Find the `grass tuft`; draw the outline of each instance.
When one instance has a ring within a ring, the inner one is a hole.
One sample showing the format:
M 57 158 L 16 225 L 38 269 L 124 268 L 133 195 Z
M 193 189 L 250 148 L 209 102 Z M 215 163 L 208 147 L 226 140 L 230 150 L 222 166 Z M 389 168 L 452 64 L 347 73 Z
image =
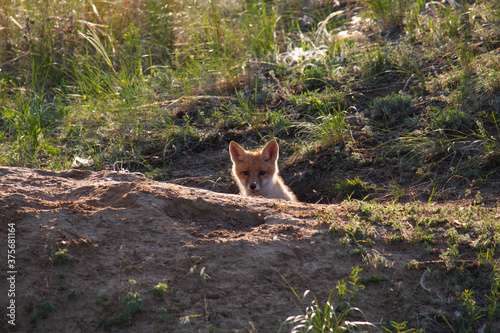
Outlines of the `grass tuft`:
M 368 194 L 369 186 L 364 182 L 358 176 L 353 179 L 345 179 L 341 180 L 333 185 L 333 186 L 338 194 L 338 196 L 344 199 L 364 199 Z
M 71 264 L 74 260 L 74 257 L 70 255 L 67 253 L 67 249 L 60 249 L 51 255 L 52 263 L 55 265 Z
M 137 313 L 144 311 L 143 304 L 143 300 L 140 296 L 139 292 L 135 291 L 135 287 L 136 281 L 130 280 L 129 282 L 130 286 L 130 290 L 122 296 L 121 301 L 121 305 L 119 313 L 109 319 L 104 319 L 100 322 L 100 326 L 102 326 L 107 329 L 115 325 L 121 325 L 125 324 L 130 323 L 134 315 Z
M 45 301 L 40 302 L 38 306 L 33 311 L 30 321 L 33 325 L 37 323 L 39 319 L 46 318 L 52 310 L 56 309 L 52 302 L 48 300 L 43 300 Z

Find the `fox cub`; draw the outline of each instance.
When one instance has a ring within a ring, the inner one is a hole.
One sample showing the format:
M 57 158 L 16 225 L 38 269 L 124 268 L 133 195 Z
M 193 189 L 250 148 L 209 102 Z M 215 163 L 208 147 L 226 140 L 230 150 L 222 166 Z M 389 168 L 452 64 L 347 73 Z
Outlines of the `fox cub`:
M 261 150 L 251 151 L 247 151 L 234 141 L 230 143 L 229 149 L 231 158 L 233 165 L 232 173 L 240 189 L 240 194 L 244 196 L 261 196 L 269 198 L 281 199 L 293 201 L 297 201 L 295 196 L 284 183 L 279 174 L 277 162 L 279 154 L 279 147 L 277 141 L 273 140 L 265 145 Z

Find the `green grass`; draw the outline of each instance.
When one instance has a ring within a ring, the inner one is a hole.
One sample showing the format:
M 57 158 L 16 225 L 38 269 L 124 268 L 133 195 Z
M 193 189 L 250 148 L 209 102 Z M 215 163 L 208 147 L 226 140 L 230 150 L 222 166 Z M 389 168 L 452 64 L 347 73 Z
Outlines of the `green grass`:
M 384 29 L 394 29 L 403 26 L 407 11 L 410 7 L 412 1 L 406 0 L 366 0 L 362 1 L 370 10 L 373 17 L 381 24 Z M 417 4 L 423 2 L 421 1 L 417 1 Z
M 1 34 L 6 46 L 0 52 L 0 61 L 4 65 L 0 74 L 0 114 L 0 164 L 65 170 L 83 160 L 92 161 L 79 166 L 96 170 L 116 167 L 158 175 L 154 170 L 171 167 L 183 154 L 212 149 L 225 149 L 230 137 L 251 142 L 280 138 L 288 143 L 286 154 L 294 154 L 292 169 L 299 169 L 319 151 L 336 150 L 341 157 L 333 156 L 342 169 L 351 169 L 358 163 L 368 167 L 374 161 L 398 159 L 415 172 L 405 182 L 411 182 L 422 174 L 431 174 L 438 195 L 454 176 L 453 186 L 462 187 L 467 181 L 455 182 L 458 178 L 488 182 L 494 174 L 486 170 L 500 157 L 498 124 L 500 68 L 494 42 L 500 20 L 493 1 L 481 2 L 469 7 L 432 6 L 432 16 L 421 1 L 363 1 L 359 14 L 368 31 L 374 32 L 373 38 L 335 38 L 338 32 L 349 28 L 349 17 L 354 5 L 343 1 L 335 12 L 320 4 L 304 10 L 299 3 L 282 4 L 254 1 L 240 3 L 154 1 L 118 4 L 68 1 L 63 6 L 26 4 L 22 9 L 5 5 L 2 9 L 11 19 Z M 310 30 L 301 31 L 297 18 L 305 14 L 315 19 Z M 375 141 L 379 158 L 365 156 Z M 313 172 L 328 170 L 326 165 L 318 162 Z M 388 42 L 388 35 L 398 42 Z
M 379 273 L 361 276 L 361 269 L 351 273 L 350 280 L 352 287 L 363 286 L 359 283 L 380 282 L 380 274 L 399 271 L 393 266 L 403 264 L 393 257 L 390 251 L 393 249 L 421 244 L 421 248 L 413 247 L 420 256 L 427 251 L 427 260 L 419 261 L 414 259 L 404 265 L 407 271 L 427 269 L 420 281 L 422 287 L 426 288 L 425 276 L 430 274 L 432 279 L 441 276 L 443 282 L 442 287 L 456 298 L 456 304 L 440 304 L 440 318 L 436 318 L 430 323 L 417 327 L 430 329 L 444 324 L 447 330 L 458 332 L 468 332 L 476 330 L 480 327 L 493 328 L 500 315 L 499 308 L 498 278 L 499 260 L 495 250 L 500 232 L 498 219 L 499 207 L 480 204 L 469 204 L 464 206 L 450 203 L 444 205 L 384 203 L 368 202 L 350 200 L 341 204 L 346 211 L 341 217 L 327 213 L 318 215 L 318 220 L 328 229 L 328 221 L 335 225 L 335 236 L 346 235 L 342 238 L 344 246 L 351 247 L 351 256 L 361 256 L 367 270 Z M 356 301 L 355 295 L 360 295 L 360 289 L 350 290 L 344 281 L 338 281 L 339 300 L 348 299 L 351 305 Z M 391 322 L 377 326 L 388 331 L 411 331 L 415 328 L 406 329 L 406 325 Z M 339 323 L 326 327 L 338 329 Z M 353 304 L 359 306 L 363 311 L 363 305 Z
M 43 300 L 45 301 L 40 302 L 36 308 L 34 309 L 30 320 L 32 324 L 36 324 L 38 320 L 47 317 L 52 310 L 56 309 L 52 302 L 48 300 Z
M 371 114 L 373 118 L 396 119 L 400 118 L 400 114 L 409 113 L 412 102 L 410 96 L 397 94 L 393 94 L 382 97 L 378 97 L 373 100 L 370 104 L 370 108 Z
M 362 269 L 358 267 L 354 267 L 347 282 L 344 280 L 338 281 L 336 286 L 330 290 L 324 303 L 320 301 L 316 295 L 309 290 L 305 291 L 301 297 L 293 287 L 289 286 L 297 301 L 296 304 L 301 313 L 300 315 L 290 316 L 285 320 L 279 332 L 286 326 L 292 333 L 309 332 L 344 332 L 350 328 L 357 327 L 371 327 L 376 326 L 371 323 L 366 321 L 349 321 L 349 316 L 352 316 L 354 312 L 362 312 L 352 304 L 356 302 L 358 294 L 366 287 L 360 283 L 361 279 L 359 275 Z
M 338 182 L 333 184 L 334 189 L 337 191 L 339 197 L 343 199 L 364 199 L 368 194 L 369 186 L 358 177 L 357 175 L 354 179 L 343 179 Z

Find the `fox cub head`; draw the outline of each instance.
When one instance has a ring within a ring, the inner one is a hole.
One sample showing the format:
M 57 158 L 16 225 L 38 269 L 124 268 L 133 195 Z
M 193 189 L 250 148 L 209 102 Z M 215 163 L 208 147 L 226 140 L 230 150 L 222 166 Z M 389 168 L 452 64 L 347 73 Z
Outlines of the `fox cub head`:
M 279 147 L 277 141 L 273 140 L 265 145 L 261 150 L 253 151 L 247 151 L 235 142 L 231 142 L 229 149 L 233 166 L 233 174 L 238 183 L 242 194 L 251 195 L 260 195 L 261 190 L 274 183 L 274 178 L 278 173 L 277 161 L 279 153 Z

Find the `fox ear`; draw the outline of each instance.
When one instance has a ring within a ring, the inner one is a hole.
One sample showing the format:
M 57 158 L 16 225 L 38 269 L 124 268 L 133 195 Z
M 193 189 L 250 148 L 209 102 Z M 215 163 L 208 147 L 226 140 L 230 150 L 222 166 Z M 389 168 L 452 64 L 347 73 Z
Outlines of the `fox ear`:
M 245 150 L 237 143 L 233 141 L 230 142 L 229 150 L 231 158 L 233 162 L 244 162 L 244 160 L 243 158 L 246 154 Z
M 277 160 L 279 155 L 279 148 L 278 144 L 276 140 L 272 140 L 266 144 L 262 150 L 261 156 L 262 155 L 263 156 L 265 161 L 268 162 L 270 161 L 273 162 Z

